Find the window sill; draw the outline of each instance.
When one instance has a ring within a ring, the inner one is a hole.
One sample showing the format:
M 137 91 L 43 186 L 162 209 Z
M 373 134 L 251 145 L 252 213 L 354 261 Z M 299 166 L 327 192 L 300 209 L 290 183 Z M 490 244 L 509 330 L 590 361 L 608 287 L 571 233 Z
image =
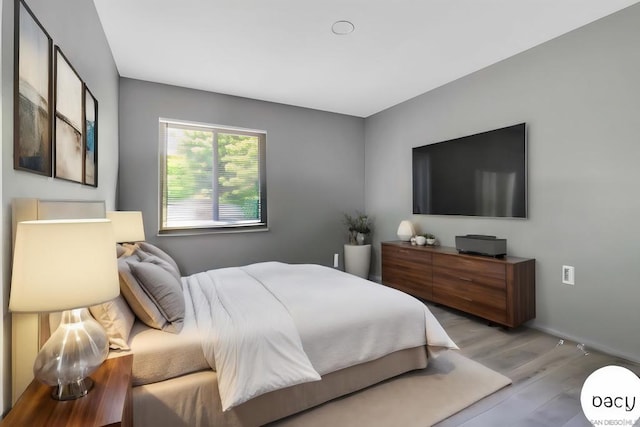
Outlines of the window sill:
M 258 226 L 238 226 L 232 227 L 210 228 L 187 228 L 163 230 L 159 230 L 156 235 L 158 237 L 170 237 L 202 235 L 229 234 L 244 233 L 266 232 L 270 230 L 267 225 L 262 225 Z

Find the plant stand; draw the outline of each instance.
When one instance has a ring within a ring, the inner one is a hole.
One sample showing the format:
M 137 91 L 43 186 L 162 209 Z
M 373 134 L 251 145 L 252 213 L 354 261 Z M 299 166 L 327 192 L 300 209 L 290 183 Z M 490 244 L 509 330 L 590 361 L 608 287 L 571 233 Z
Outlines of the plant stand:
M 371 244 L 361 245 L 344 244 L 344 248 L 345 272 L 358 276 L 365 279 L 368 279 L 370 266 L 371 254 Z

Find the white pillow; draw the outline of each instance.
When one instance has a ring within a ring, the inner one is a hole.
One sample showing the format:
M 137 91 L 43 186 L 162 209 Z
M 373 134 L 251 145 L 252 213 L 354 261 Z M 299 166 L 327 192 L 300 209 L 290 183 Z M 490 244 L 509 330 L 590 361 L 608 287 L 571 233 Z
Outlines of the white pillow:
M 128 341 L 129 337 L 135 318 L 133 313 L 122 295 L 119 295 L 114 299 L 101 304 L 90 307 L 89 309 L 94 318 L 103 326 L 109 339 L 109 347 L 112 349 L 125 350 L 129 350 Z

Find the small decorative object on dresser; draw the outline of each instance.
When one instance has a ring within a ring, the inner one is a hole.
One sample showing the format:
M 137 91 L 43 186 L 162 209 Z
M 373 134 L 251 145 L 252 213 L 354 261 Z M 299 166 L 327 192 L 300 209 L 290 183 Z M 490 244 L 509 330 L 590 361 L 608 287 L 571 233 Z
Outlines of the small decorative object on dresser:
M 412 237 L 416 234 L 415 229 L 412 223 L 407 220 L 402 220 L 398 228 L 397 233 L 398 238 L 402 241 L 410 241 Z
M 382 283 L 420 298 L 464 311 L 508 327 L 515 327 L 535 317 L 535 260 L 508 256 L 499 259 L 458 253 L 456 249 L 441 246 L 431 247 L 413 246 L 404 242 L 382 242 Z
M 432 246 L 436 244 L 436 236 L 430 233 L 426 233 L 422 235 L 426 238 L 426 244 Z

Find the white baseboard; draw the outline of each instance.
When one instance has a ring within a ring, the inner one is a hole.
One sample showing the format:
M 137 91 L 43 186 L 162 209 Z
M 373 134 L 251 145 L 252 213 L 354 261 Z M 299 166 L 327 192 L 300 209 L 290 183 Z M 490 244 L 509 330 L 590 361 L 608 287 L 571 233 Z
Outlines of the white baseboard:
M 616 357 L 617 357 L 636 363 L 640 363 L 640 357 L 637 355 L 627 354 L 618 350 L 605 346 L 582 337 L 578 337 L 561 332 L 549 327 L 534 324 L 532 325 L 526 325 L 532 328 L 549 334 L 557 337 L 560 339 L 565 339 L 579 343 L 584 344 L 587 352 L 591 349 L 597 351 Z

